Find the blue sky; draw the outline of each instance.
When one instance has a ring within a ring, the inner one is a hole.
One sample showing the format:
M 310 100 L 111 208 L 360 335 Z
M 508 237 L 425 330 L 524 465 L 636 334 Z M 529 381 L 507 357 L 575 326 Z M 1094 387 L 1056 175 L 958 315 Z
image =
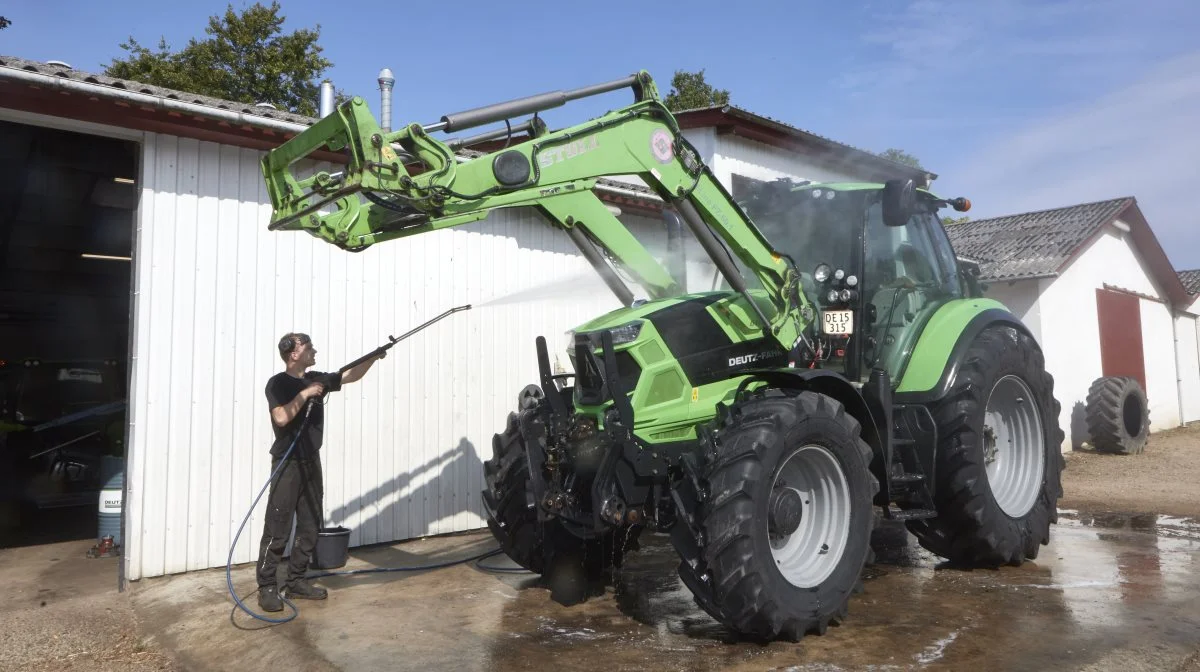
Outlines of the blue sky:
M 386 65 L 397 74 L 393 121 L 429 123 L 446 113 L 523 95 L 605 81 L 647 68 L 666 93 L 673 70 L 704 68 L 710 83 L 731 90 L 733 104 L 864 149 L 903 148 L 940 176 L 934 187 L 940 194 L 970 197 L 977 218 L 1135 195 L 1176 268 L 1200 268 L 1200 210 L 1192 202 L 1200 187 L 1200 19 L 1200 3 L 1183 0 L 1057 0 L 810 2 L 741 3 L 725 2 L 490 2 L 438 4 L 369 3 L 367 11 L 334 2 L 284 1 L 285 28 L 320 25 L 325 53 L 336 65 L 327 75 L 341 88 L 364 97 L 378 110 L 377 72 Z M 196 2 L 185 9 L 168 2 L 76 2 L 6 3 L 1 11 L 14 25 L 0 32 L 0 53 L 41 60 L 58 59 L 92 72 L 123 54 L 118 45 L 130 36 L 151 47 L 163 36 L 176 49 L 202 32 L 208 16 L 225 10 L 225 2 Z M 545 114 L 551 125 L 566 124 L 627 102 L 627 93 L 615 93 Z

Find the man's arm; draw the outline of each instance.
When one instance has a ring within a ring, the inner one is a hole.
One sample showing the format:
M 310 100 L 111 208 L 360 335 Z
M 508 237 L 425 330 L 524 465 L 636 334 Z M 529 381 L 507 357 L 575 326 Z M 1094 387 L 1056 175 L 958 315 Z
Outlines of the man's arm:
M 310 398 L 320 395 L 323 391 L 323 384 L 314 384 L 305 388 L 291 399 L 285 403 L 274 406 L 270 409 L 272 420 L 278 426 L 283 427 L 293 420 Z
M 346 384 L 355 382 L 363 377 L 371 367 L 375 361 L 384 357 L 386 353 L 380 353 L 379 355 L 362 363 L 342 373 L 341 384 Z

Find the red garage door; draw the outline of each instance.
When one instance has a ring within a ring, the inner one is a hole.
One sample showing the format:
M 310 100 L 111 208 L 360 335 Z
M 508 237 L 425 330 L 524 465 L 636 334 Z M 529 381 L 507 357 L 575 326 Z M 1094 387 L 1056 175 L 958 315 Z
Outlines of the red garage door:
M 1140 299 L 1132 295 L 1105 289 L 1097 289 L 1097 301 L 1102 370 L 1102 376 L 1129 376 L 1138 381 L 1142 389 L 1146 390 L 1145 372 L 1140 313 Z

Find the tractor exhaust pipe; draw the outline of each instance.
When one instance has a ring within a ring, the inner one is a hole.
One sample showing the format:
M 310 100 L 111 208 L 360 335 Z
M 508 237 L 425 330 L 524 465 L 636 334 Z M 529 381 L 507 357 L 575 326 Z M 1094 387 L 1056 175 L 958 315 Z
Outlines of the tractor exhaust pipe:
M 744 297 L 759 318 L 766 334 L 772 333 L 772 328 L 769 320 L 758 305 L 749 294 L 745 282 L 727 251 L 716 238 L 692 203 L 681 199 L 672 199 L 672 203 L 702 247 L 712 260 L 732 288 Z
M 686 259 L 682 229 L 683 225 L 679 214 L 670 208 L 663 208 L 663 214 L 667 236 L 667 259 L 668 271 L 685 291 L 687 286 Z
M 423 127 L 426 132 L 442 131 L 455 132 L 515 117 L 563 106 L 566 102 L 634 86 L 640 81 L 639 75 L 631 75 L 621 79 L 571 90 L 548 92 L 442 116 L 440 122 Z

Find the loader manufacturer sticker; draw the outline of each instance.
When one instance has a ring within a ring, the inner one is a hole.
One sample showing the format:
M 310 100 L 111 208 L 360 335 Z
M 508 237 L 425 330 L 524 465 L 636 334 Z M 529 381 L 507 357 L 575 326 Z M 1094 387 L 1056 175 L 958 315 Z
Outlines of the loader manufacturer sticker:
M 598 139 L 595 135 L 584 139 L 572 141 L 559 146 L 549 147 L 540 151 L 538 158 L 541 169 L 549 168 L 557 163 L 561 163 L 594 150 L 598 148 Z
M 662 129 L 657 129 L 651 134 L 650 143 L 652 152 L 657 160 L 662 163 L 668 163 L 672 160 L 674 155 L 672 138 L 668 132 Z

